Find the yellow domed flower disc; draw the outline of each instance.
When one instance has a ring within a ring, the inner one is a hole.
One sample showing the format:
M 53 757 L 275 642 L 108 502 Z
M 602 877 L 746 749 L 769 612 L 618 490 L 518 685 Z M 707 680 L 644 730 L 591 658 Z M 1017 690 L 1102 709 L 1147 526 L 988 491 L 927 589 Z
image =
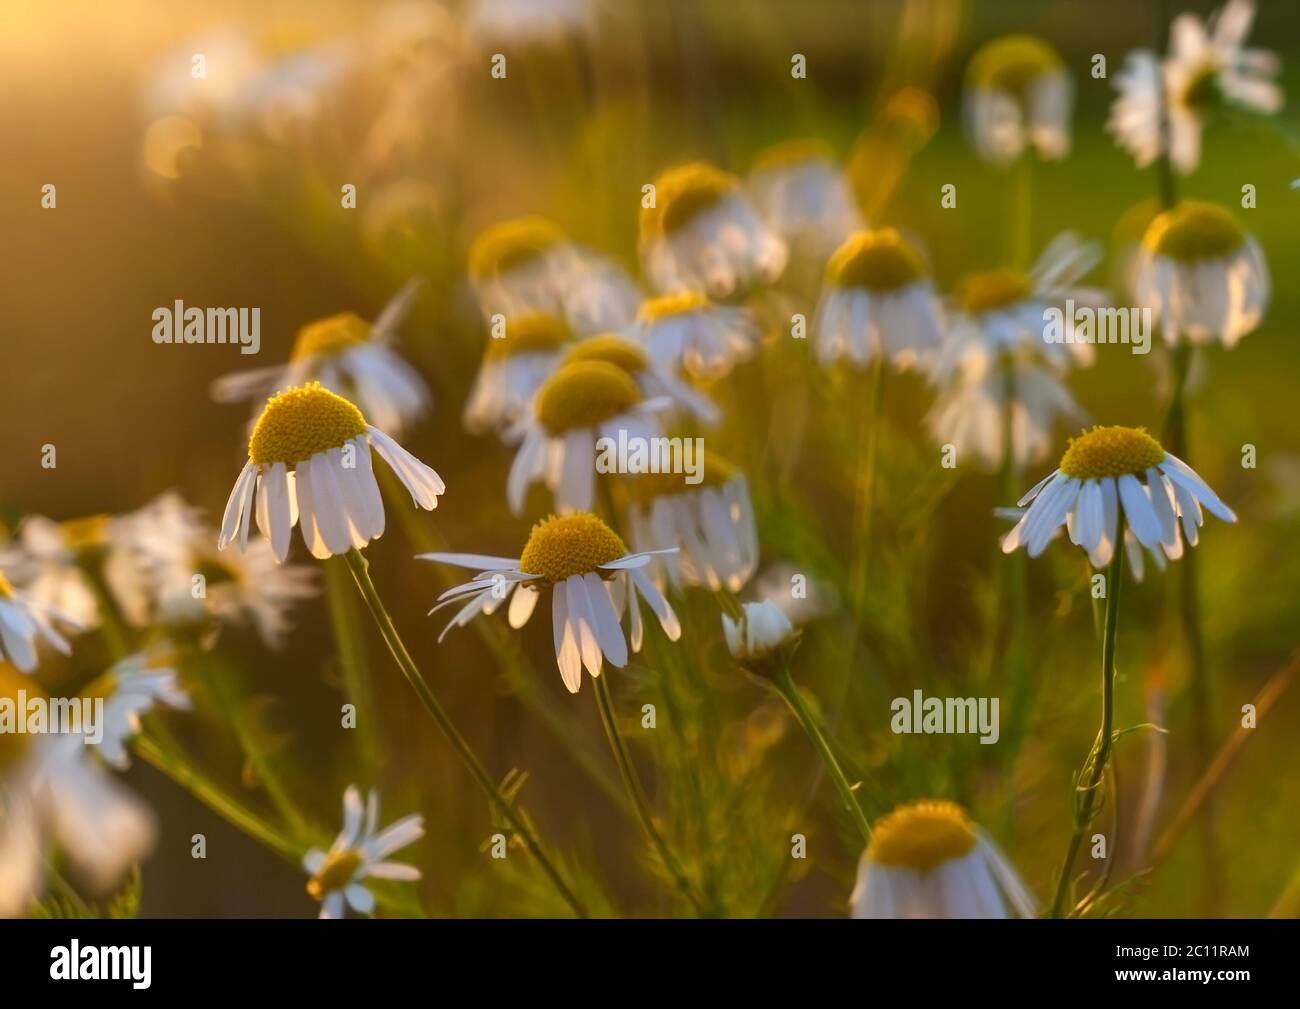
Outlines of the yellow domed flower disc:
M 540 576 L 553 584 L 573 576 L 593 572 L 599 574 L 598 567 L 627 555 L 625 543 L 607 524 L 594 514 L 582 512 L 564 516 L 552 516 L 534 525 L 520 559 L 520 571 Z
M 365 433 L 367 426 L 361 411 L 350 402 L 314 382 L 279 393 L 269 399 L 254 427 L 249 444 L 249 458 L 255 465 L 264 466 L 279 462 L 291 466 L 329 449 L 343 446 L 349 440 Z
M 701 291 L 686 290 L 645 300 L 638 310 L 638 321 L 645 323 L 655 323 L 670 317 L 685 314 L 703 309 L 709 304 L 709 300 Z
M 1163 462 L 1166 454 L 1160 444 L 1143 429 L 1118 426 L 1098 427 L 1071 440 L 1060 464 L 1060 471 L 1068 477 L 1082 480 L 1121 476 L 1128 474 L 1139 475 Z
M 588 360 L 566 364 L 549 377 L 538 390 L 536 401 L 536 417 L 552 436 L 577 428 L 592 428 L 628 410 L 642 400 L 634 380 L 626 371 L 606 361 Z
M 755 160 L 754 171 L 777 170 L 788 168 L 805 163 L 818 162 L 834 163 L 834 156 L 830 145 L 819 138 L 797 138 L 772 145 L 761 152 Z
M 86 554 L 93 553 L 107 546 L 108 538 L 107 534 L 111 517 L 106 514 L 100 514 L 66 521 L 60 524 L 60 530 L 64 544 L 68 549 L 78 553 Z
M 292 361 L 314 356 L 332 356 L 368 342 L 373 327 L 353 312 L 344 312 L 307 324 L 299 329 L 290 357 Z
M 1032 283 L 1024 273 L 1010 268 L 1000 268 L 994 270 L 972 274 L 964 278 L 958 286 L 957 301 L 963 311 L 973 315 L 1005 308 L 1029 297 L 1032 293 Z
M 1213 62 L 1207 61 L 1189 76 L 1178 98 L 1181 105 L 1203 112 L 1209 110 L 1220 102 L 1222 94 L 1219 84 L 1219 67 Z
M 505 336 L 489 339 L 486 355 L 488 359 L 501 359 L 518 354 L 556 352 L 572 340 L 572 333 L 568 325 L 563 319 L 547 313 L 536 312 L 506 319 Z
M 476 239 L 469 250 L 468 261 L 470 276 L 476 280 L 486 280 L 533 261 L 565 240 L 563 234 L 554 224 L 542 217 L 530 216 L 500 222 L 485 229 Z
M 355 873 L 362 863 L 362 858 L 359 852 L 350 847 L 334 854 L 329 855 L 316 874 L 306 883 L 306 890 L 313 899 L 321 900 L 326 894 L 340 890 L 350 883 Z
M 670 169 L 662 173 L 654 180 L 655 192 L 655 206 L 642 208 L 640 219 L 641 235 L 646 238 L 670 235 L 684 227 L 700 214 L 714 207 L 738 188 L 739 183 L 736 177 L 704 162 L 693 162 Z
M 1157 254 L 1183 263 L 1206 259 L 1223 258 L 1241 247 L 1245 240 L 1245 232 L 1231 213 L 1220 205 L 1201 201 L 1185 201 L 1174 208 L 1157 216 L 1148 228 L 1143 240 L 1146 247 Z
M 966 75 L 969 86 L 1002 91 L 1023 98 L 1031 83 L 1048 74 L 1058 71 L 1062 66 L 1062 60 L 1055 50 L 1043 39 L 1028 34 L 1013 34 L 996 39 L 983 46 L 972 58 Z
M 894 228 L 886 228 L 873 231 L 860 231 L 849 237 L 832 256 L 827 267 L 827 281 L 841 288 L 862 288 L 872 291 L 888 292 L 900 289 L 927 275 L 927 270 L 923 260 Z
M 614 334 L 608 333 L 591 337 L 573 345 L 566 354 L 564 360 L 565 364 L 580 361 L 603 361 L 615 365 L 632 375 L 636 375 L 645 370 L 649 362 L 645 351 L 639 344 Z
M 626 475 L 619 483 L 634 500 L 646 502 L 656 498 L 697 491 L 712 487 L 718 487 L 728 482 L 739 473 L 738 468 L 726 459 L 707 449 L 703 453 L 700 482 L 696 484 L 686 484 L 682 474 L 669 472 L 651 472 Z
M 867 854 L 868 858 L 878 865 L 910 869 L 925 872 L 968 854 L 977 844 L 977 833 L 973 823 L 961 807 L 952 802 L 926 800 L 899 806 L 875 824 Z

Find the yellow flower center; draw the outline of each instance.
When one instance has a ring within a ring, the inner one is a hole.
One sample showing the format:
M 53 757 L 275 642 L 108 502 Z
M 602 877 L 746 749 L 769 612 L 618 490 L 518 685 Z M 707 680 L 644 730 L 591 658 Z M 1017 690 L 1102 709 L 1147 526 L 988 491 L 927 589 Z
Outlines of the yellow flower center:
M 307 893 L 314 899 L 320 901 L 329 893 L 341 890 L 351 882 L 354 875 L 362 863 L 362 855 L 354 849 L 349 848 L 335 854 L 329 855 L 317 873 L 309 879 L 306 885 Z
M 0 571 L 0 599 L 9 599 L 13 597 L 13 586 L 4 574 Z
M 878 865 L 899 867 L 926 872 L 944 863 L 963 857 L 973 849 L 977 841 L 976 827 L 961 807 L 949 801 L 926 800 L 900 806 L 884 817 L 874 826 L 867 856 Z
M 1245 242 L 1245 233 L 1232 214 L 1220 205 L 1201 201 L 1185 201 L 1174 208 L 1157 216 L 1148 228 L 1143 240 L 1147 248 L 1158 254 L 1180 262 L 1219 258 L 1235 252 Z
M 971 86 L 1002 91 L 1022 98 L 1034 81 L 1061 68 L 1061 58 L 1047 42 L 1035 36 L 1024 34 L 1014 34 L 995 39 L 983 46 L 972 58 L 967 71 L 967 81 Z
M 626 371 L 606 361 L 586 360 L 566 364 L 549 377 L 538 390 L 536 402 L 536 416 L 544 428 L 553 435 L 577 428 L 592 428 L 626 411 L 641 401 L 641 396 L 634 380 Z
M 1102 427 L 1098 426 L 1076 438 L 1072 438 L 1060 464 L 1061 473 L 1071 478 L 1086 479 L 1121 476 L 1127 474 L 1141 474 L 1162 462 L 1166 453 L 1159 443 L 1143 429 L 1118 426 Z
M 680 473 L 662 472 L 653 472 L 626 476 L 620 483 L 633 500 L 646 503 L 657 498 L 692 492 L 709 487 L 718 487 L 730 481 L 741 472 L 734 464 L 709 450 L 704 451 L 702 464 L 701 479 L 698 484 L 686 485 Z
M 528 313 L 515 318 L 507 318 L 504 336 L 489 340 L 486 356 L 490 359 L 501 359 L 524 353 L 544 353 L 557 351 L 572 339 L 572 333 L 564 319 L 545 313 Z
M 634 376 L 645 370 L 648 365 L 648 358 L 643 348 L 638 344 L 615 334 L 607 333 L 588 338 L 576 344 L 569 349 L 564 359 L 564 363 L 583 361 L 604 361 L 614 365 Z
M 487 228 L 476 238 L 469 251 L 468 259 L 470 276 L 476 280 L 486 280 L 532 262 L 564 241 L 563 233 L 551 222 L 541 217 L 531 216 L 500 222 Z
M 827 267 L 827 280 L 833 285 L 845 288 L 859 288 L 884 292 L 897 290 L 925 276 L 927 271 L 923 260 L 895 229 L 886 228 L 873 231 L 860 231 L 849 237 L 832 256 Z
M 819 138 L 799 138 L 782 142 L 771 146 L 762 151 L 755 160 L 754 171 L 783 169 L 806 163 L 819 162 L 834 163 L 834 155 L 829 145 Z
M 101 514 L 62 522 L 60 528 L 64 544 L 68 549 L 78 553 L 92 553 L 106 546 L 108 529 L 111 517 L 105 514 Z
M 307 324 L 299 329 L 290 357 L 293 361 L 315 356 L 333 356 L 369 341 L 372 326 L 353 312 L 344 312 Z
M 704 162 L 694 162 L 666 170 L 655 179 L 655 205 L 641 210 L 640 224 L 642 237 L 655 237 L 669 235 L 686 226 L 700 214 L 712 208 L 738 188 L 738 181 L 734 176 Z
M 1199 111 L 1206 111 L 1218 103 L 1221 95 L 1219 84 L 1219 67 L 1214 61 L 1206 61 L 1187 80 L 1179 97 L 1179 101 L 1183 106 Z
M 270 397 L 257 422 L 249 440 L 249 458 L 255 465 L 264 466 L 279 462 L 291 466 L 329 449 L 343 446 L 349 440 L 365 433 L 367 426 L 361 411 L 349 401 L 313 382 L 303 386 L 289 389 Z
M 1032 283 L 1024 273 L 1010 268 L 1001 268 L 973 274 L 964 278 L 958 286 L 957 301 L 961 308 L 969 314 L 979 314 L 1007 307 L 1025 299 L 1032 293 Z
M 564 516 L 552 516 L 537 523 L 533 528 L 520 558 L 520 570 L 528 574 L 539 575 L 553 584 L 574 576 L 593 572 L 601 574 L 597 567 L 625 556 L 628 551 L 622 539 L 604 522 L 594 514 L 582 512 Z
M 669 317 L 705 309 L 709 303 L 708 299 L 702 292 L 687 290 L 650 299 L 643 302 L 638 312 L 638 320 L 644 323 L 654 323 Z

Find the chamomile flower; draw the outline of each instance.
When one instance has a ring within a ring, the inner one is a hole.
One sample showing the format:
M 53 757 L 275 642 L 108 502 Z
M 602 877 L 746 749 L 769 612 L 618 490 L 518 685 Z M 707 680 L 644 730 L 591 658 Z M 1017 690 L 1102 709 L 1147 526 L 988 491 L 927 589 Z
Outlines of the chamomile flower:
M 664 171 L 654 179 L 654 204 L 641 210 L 639 248 L 644 272 L 658 293 L 674 293 L 686 290 L 702 290 L 712 297 L 725 298 L 755 283 L 769 283 L 780 277 L 788 256 L 785 244 L 761 219 L 734 176 L 704 162 L 693 162 Z
M 657 557 L 650 567 L 658 582 L 662 572 L 674 589 L 686 585 L 706 587 L 712 591 L 738 592 L 754 573 L 760 556 L 754 512 L 746 476 L 718 457 L 706 453 L 702 463 L 701 481 L 697 486 L 684 483 L 680 474 L 641 474 L 628 477 L 625 483 L 630 495 L 625 517 L 633 550 L 648 551 L 664 547 L 678 547 L 677 552 Z
M 1165 149 L 1161 121 L 1162 105 L 1168 114 L 1169 160 L 1182 173 L 1191 173 L 1200 162 L 1201 132 L 1216 104 L 1223 100 L 1258 113 L 1273 114 L 1283 106 L 1283 91 L 1272 79 L 1281 70 L 1277 55 L 1262 49 L 1246 48 L 1244 43 L 1254 18 L 1255 4 L 1249 0 L 1231 0 L 1211 18 L 1208 28 L 1194 13 L 1180 14 L 1171 24 L 1169 53 L 1164 62 L 1149 49 L 1131 52 L 1115 83 L 1119 94 L 1113 105 L 1107 127 L 1119 144 L 1133 155 L 1139 167 L 1150 165 Z
M 1042 39 L 1031 35 L 1008 35 L 987 43 L 973 56 L 967 70 L 964 97 L 964 123 L 979 155 L 996 164 L 1010 164 L 1029 149 L 1045 160 L 1059 160 L 1070 150 L 1070 122 L 1074 93 L 1074 85 L 1058 53 Z
M 558 512 L 590 511 L 594 500 L 597 442 L 601 438 L 651 439 L 661 430 L 658 415 L 671 404 L 666 400 L 645 400 L 634 378 L 617 365 L 601 360 L 584 360 L 562 365 L 544 382 L 534 397 L 531 412 L 520 419 L 516 432 L 523 439 L 510 468 L 507 484 L 507 502 L 513 514 L 521 514 L 529 486 L 542 480 L 553 493 Z
M 382 499 L 372 467 L 370 449 L 374 448 L 408 489 L 417 507 L 432 511 L 446 488 L 439 475 L 377 428 L 368 424 L 357 406 L 315 383 L 277 393 L 267 402 L 249 440 L 249 458 L 233 488 L 225 510 L 217 548 L 223 549 L 238 537 L 241 551 L 246 549 L 254 515 L 259 529 L 271 544 L 276 561 L 282 563 L 287 556 L 292 528 L 296 525 L 313 556 L 321 559 L 367 545 L 384 532 L 385 517 Z
M 178 710 L 190 710 L 190 699 L 180 684 L 177 671 L 169 665 L 169 656 L 159 650 L 129 656 L 117 663 L 87 689 L 87 696 L 103 697 L 102 737 L 97 746 L 97 752 L 104 761 L 120 771 L 129 767 L 127 743 L 141 732 L 140 718 L 160 704 Z M 75 739 L 76 745 L 82 745 L 80 739 Z
M 56 620 L 75 629 L 79 629 L 73 621 L 52 608 L 27 598 L 23 592 L 15 589 L 2 572 L 0 572 L 0 645 L 0 660 L 7 660 L 24 672 L 31 673 L 37 666 L 37 640 L 42 639 L 64 654 L 70 654 L 70 645 L 54 626 Z
M 634 332 L 653 359 L 672 371 L 682 370 L 697 379 L 712 380 L 724 377 L 738 363 L 751 357 L 760 337 L 759 329 L 749 311 L 743 308 L 716 304 L 699 291 L 687 290 L 646 300 L 638 309 Z
M 1136 272 L 1136 294 L 1138 302 L 1151 307 L 1168 342 L 1177 343 L 1184 339 L 1192 343 L 1219 342 L 1230 348 L 1260 323 L 1270 298 L 1270 277 L 1266 261 L 1258 244 L 1225 208 L 1208 202 L 1185 201 L 1156 217 L 1144 236 Z
M 489 339 L 483 360 L 466 403 L 463 420 L 466 429 L 474 434 L 501 433 L 511 426 L 527 409 L 539 387 L 555 369 L 573 338 L 572 331 L 562 318 L 550 314 L 533 312 L 508 320 L 503 335 Z
M 674 409 L 690 416 L 704 425 L 715 425 L 721 418 L 720 411 L 714 403 L 654 360 L 639 342 L 611 333 L 604 333 L 570 345 L 560 365 L 581 361 L 605 361 L 621 368 L 634 378 L 644 398 L 650 400 L 665 398 L 671 401 Z
M 388 856 L 424 837 L 423 817 L 417 813 L 404 817 L 382 830 L 378 829 L 378 793 L 372 789 L 364 808 L 360 792 L 355 786 L 349 786 L 343 796 L 343 828 L 327 852 L 314 847 L 303 856 L 303 868 L 310 876 L 306 888 L 309 895 L 321 903 L 320 919 L 338 919 L 344 917 L 347 906 L 362 914 L 371 914 L 375 907 L 375 898 L 363 883 L 367 879 L 414 881 L 422 877 L 417 868 L 403 863 L 388 861 Z
M 747 189 L 763 220 L 783 239 L 794 256 L 824 262 L 851 233 L 866 227 L 843 169 L 835 163 L 828 147 L 819 140 L 794 140 L 773 146 L 759 155 L 747 181 Z
M 508 600 L 509 625 L 517 629 L 526 625 L 542 595 L 550 591 L 553 635 L 557 664 L 566 687 L 572 693 L 579 692 L 584 666 L 593 677 L 600 674 L 605 660 L 619 669 L 627 664 L 629 639 L 624 637 L 621 621 L 625 606 L 630 619 L 630 643 L 633 652 L 640 652 L 644 631 L 639 600 L 644 598 L 669 640 L 679 639 L 682 629 L 674 610 L 644 570 L 654 555 L 671 551 L 628 552 L 620 536 L 593 513 L 580 512 L 539 521 L 534 527 L 519 559 L 472 554 L 442 553 L 419 555 L 423 559 L 477 570 L 471 581 L 443 592 L 431 613 L 445 606 L 464 603 L 443 632 L 465 624 L 481 613 L 491 613 Z
M 390 345 L 414 299 L 420 282 L 413 279 L 393 298 L 373 325 L 348 311 L 310 323 L 299 330 L 288 364 L 231 374 L 214 381 L 211 394 L 218 402 L 261 401 L 272 394 L 313 380 L 356 403 L 380 428 L 397 435 L 427 413 L 432 400 L 425 381 Z
M 1006 554 L 1024 545 L 1032 558 L 1039 555 L 1064 523 L 1071 542 L 1085 550 L 1093 567 L 1103 567 L 1112 560 L 1121 521 L 1131 530 L 1141 545 L 1149 550 L 1161 549 L 1171 561 L 1182 556 L 1184 537 L 1190 546 L 1197 546 L 1203 507 L 1225 522 L 1236 522 L 1236 516 L 1186 463 L 1166 451 L 1144 429 L 1114 426 L 1098 427 L 1072 440 L 1057 470 L 1038 483 L 1017 504 L 1030 507 L 1001 544 Z
M 813 322 L 814 350 L 820 363 L 829 367 L 843 358 L 862 368 L 880 356 L 900 369 L 909 368 L 937 353 L 943 340 L 939 306 L 923 258 L 894 228 L 856 232 L 839 247 L 829 261 L 822 292 Z
M 1034 917 L 1037 902 L 996 845 L 960 806 L 948 801 L 919 801 L 900 806 L 875 823 L 871 842 L 860 859 L 856 884 L 850 899 L 853 919 L 994 919 Z
M 1163 551 L 1159 546 L 1148 551 L 1143 548 L 1130 527 L 1126 526 L 1124 532 L 1124 543 L 1127 570 L 1135 583 L 1140 583 L 1145 579 L 1145 556 L 1149 553 L 1157 570 L 1162 572 L 1166 569 L 1168 561 Z M 1014 525 L 1020 521 L 1027 509 L 1020 507 L 1000 507 L 994 509 L 994 516 L 1007 521 Z M 1058 527 L 1052 536 L 1052 542 L 1057 538 L 1062 530 Z
M 721 617 L 725 640 L 732 656 L 742 663 L 761 664 L 784 653 L 794 645 L 799 633 L 783 610 L 772 601 L 744 602 L 741 616 L 737 619 L 725 613 Z

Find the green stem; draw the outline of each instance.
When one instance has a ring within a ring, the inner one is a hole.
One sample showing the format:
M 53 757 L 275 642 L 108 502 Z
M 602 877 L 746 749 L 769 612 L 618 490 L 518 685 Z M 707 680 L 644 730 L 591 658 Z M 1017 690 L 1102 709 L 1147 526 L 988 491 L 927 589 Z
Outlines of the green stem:
M 1005 587 L 1007 595 L 1007 641 L 1005 658 L 1009 688 L 1009 728 L 1005 759 L 1009 764 L 1017 755 L 1028 718 L 1033 684 L 1026 658 L 1026 631 L 1028 623 L 1027 580 L 1027 556 L 1021 551 L 1016 551 L 1009 559 Z M 1013 504 L 1020 495 L 1021 478 L 1015 455 L 1014 422 L 1018 391 L 1014 361 L 1010 354 L 1003 353 L 1001 361 L 1004 389 L 1002 494 L 1005 501 Z
M 706 903 L 697 894 L 678 861 L 655 825 L 647 797 L 618 728 L 606 675 L 592 677 L 600 715 L 611 749 L 625 786 L 648 838 L 682 894 L 700 915 L 707 915 Z
M 877 354 L 871 365 L 868 390 L 865 402 L 865 432 L 860 432 L 864 439 L 858 467 L 851 543 L 854 549 L 851 583 L 853 591 L 853 608 L 855 632 L 861 624 L 866 595 L 869 548 L 874 498 L 875 472 L 883 390 L 883 358 Z
M 1064 907 L 1072 887 L 1071 878 L 1073 867 L 1087 829 L 1092 820 L 1100 785 L 1112 749 L 1114 718 L 1115 653 L 1123 564 L 1125 551 L 1124 538 L 1125 523 L 1122 514 L 1118 523 L 1116 542 L 1106 579 L 1107 600 L 1102 651 L 1102 720 L 1098 737 L 1080 773 L 1080 780 L 1087 776 L 1087 785 L 1080 790 L 1076 782 L 1075 807 L 1075 827 L 1061 871 L 1049 916 L 1057 919 L 1063 916 Z
M 333 633 L 343 675 L 347 698 L 355 706 L 358 752 L 367 778 L 373 778 L 380 761 L 379 706 L 375 700 L 367 647 L 355 599 L 348 584 L 350 578 L 345 561 L 339 557 L 331 557 L 324 564 L 328 606 Z
M 1021 270 L 1029 268 L 1032 256 L 1032 155 L 1026 152 L 1019 160 L 1014 169 L 1013 227 L 1011 239 L 1010 260 L 1013 266 Z
M 816 748 L 826 770 L 835 784 L 840 797 L 861 835 L 864 845 L 871 842 L 871 828 L 854 794 L 854 791 L 835 756 L 830 745 L 801 696 L 787 665 L 783 665 L 777 675 L 777 686 L 799 720 Z
M 358 587 L 398 666 L 426 710 L 452 745 L 480 788 L 532 854 L 548 879 L 577 916 L 586 917 L 588 912 L 543 851 L 533 832 L 493 780 L 443 708 L 421 675 L 399 635 L 369 575 L 367 560 L 353 547 L 345 556 Z

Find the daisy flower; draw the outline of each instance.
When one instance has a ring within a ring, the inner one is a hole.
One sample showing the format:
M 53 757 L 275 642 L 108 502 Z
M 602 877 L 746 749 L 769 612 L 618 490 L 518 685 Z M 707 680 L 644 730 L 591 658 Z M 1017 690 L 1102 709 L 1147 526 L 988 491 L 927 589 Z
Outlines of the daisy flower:
M 855 888 L 850 898 L 853 919 L 1004 919 L 1009 917 L 1034 918 L 1036 901 L 998 847 L 961 807 L 952 802 L 927 800 L 901 805 L 876 823 L 870 843 L 860 859 Z
M 834 586 L 829 582 L 805 573 L 788 562 L 781 561 L 765 568 L 754 581 L 751 592 L 757 601 L 772 603 L 780 608 L 795 627 L 801 627 L 825 617 L 838 610 L 839 598 Z
M 681 370 L 698 379 L 715 380 L 728 374 L 736 364 L 750 358 L 761 334 L 749 310 L 743 308 L 714 304 L 700 291 L 687 290 L 650 299 L 640 305 L 633 331 L 655 361 L 673 371 Z
M 787 650 L 797 639 L 798 633 L 786 613 L 773 601 L 746 602 L 742 606 L 742 615 L 737 619 L 723 612 L 721 619 L 728 650 L 734 658 L 745 663 L 761 663 Z
M 87 689 L 87 696 L 103 698 L 102 737 L 97 746 L 98 753 L 104 761 L 120 771 L 129 767 L 127 743 L 141 732 L 141 717 L 160 704 L 179 710 L 190 710 L 190 699 L 180 684 L 178 672 L 169 666 L 167 656 L 160 652 L 135 654 L 119 661 Z
M 387 861 L 388 856 L 424 837 L 423 817 L 418 814 L 407 815 L 383 830 L 378 830 L 379 805 L 377 792 L 371 789 L 364 810 L 360 791 L 354 786 L 349 786 L 343 796 L 343 829 L 327 852 L 314 847 L 303 856 L 303 869 L 311 875 L 306 886 L 308 894 L 322 905 L 319 917 L 323 919 L 342 919 L 348 906 L 360 914 L 372 914 L 376 899 L 362 882 L 368 878 L 407 881 L 420 880 L 421 874 L 417 868 L 403 863 Z
M 419 288 L 420 280 L 410 280 L 386 307 L 373 325 L 349 311 L 310 323 L 300 329 L 287 365 L 235 373 L 216 380 L 212 386 L 213 397 L 219 402 L 263 400 L 271 394 L 312 381 L 354 401 L 382 429 L 398 434 L 427 413 L 431 403 L 430 391 L 422 378 L 390 345 Z
M 1151 307 L 1168 342 L 1177 343 L 1184 338 L 1193 343 L 1217 341 L 1230 348 L 1260 323 L 1270 298 L 1270 276 L 1265 258 L 1257 242 L 1243 230 L 1231 213 L 1219 205 L 1197 201 L 1185 201 L 1155 218 L 1144 236 L 1136 270 L 1136 295 L 1138 302 Z
M 1149 553 L 1158 571 L 1163 572 L 1167 566 L 1167 559 L 1162 549 L 1158 548 L 1146 552 L 1130 527 L 1126 526 L 1124 533 L 1125 559 L 1126 567 L 1135 583 L 1140 583 L 1144 580 L 1145 570 L 1145 556 Z M 1027 510 L 1019 507 L 1000 507 L 993 510 L 995 517 L 1005 520 L 1013 524 L 1018 523 Z M 1061 531 L 1059 527 L 1051 537 L 1052 542 L 1058 538 Z
M 820 363 L 829 366 L 844 358 L 863 368 L 879 355 L 899 369 L 907 369 L 938 350 L 942 342 L 940 311 L 924 260 L 896 229 L 856 232 L 838 248 L 828 263 L 824 285 L 813 322 L 814 349 Z
M 670 404 L 665 400 L 645 400 L 634 378 L 621 368 L 604 360 L 585 360 L 562 365 L 543 384 L 535 395 L 531 413 L 521 418 L 515 433 L 523 439 L 511 466 L 507 483 L 507 501 L 512 513 L 521 515 L 529 486 L 542 480 L 554 495 L 557 511 L 590 511 L 594 500 L 597 441 L 601 438 L 619 439 L 621 433 L 630 439 L 658 437 L 660 426 L 657 414 Z
M 445 591 L 431 613 L 444 606 L 464 603 L 443 632 L 464 625 L 480 613 L 491 613 L 509 599 L 508 620 L 513 629 L 526 625 L 543 593 L 550 591 L 553 635 L 557 664 L 566 687 L 572 694 L 580 691 L 583 667 L 594 677 L 600 674 L 604 660 L 621 669 L 628 661 L 628 643 L 620 624 L 625 605 L 630 618 L 630 641 L 633 652 L 640 652 L 644 632 L 639 600 L 644 598 L 669 640 L 677 641 L 682 628 L 672 607 L 643 570 L 655 554 L 671 552 L 662 550 L 629 553 L 621 538 L 595 514 L 580 512 L 539 521 L 534 527 L 519 559 L 472 554 L 440 553 L 418 555 L 422 559 L 475 569 L 473 580 Z
M 629 477 L 624 483 L 631 495 L 626 511 L 626 525 L 633 550 L 648 551 L 673 545 L 679 551 L 656 558 L 652 568 L 659 584 L 664 574 L 675 589 L 684 585 L 705 586 L 715 593 L 724 588 L 733 594 L 742 588 L 757 568 L 759 551 L 755 517 L 746 476 L 718 457 L 706 453 L 702 471 L 702 482 L 696 486 L 684 485 L 679 474 L 641 474 Z
M 467 430 L 474 434 L 500 433 L 512 425 L 527 408 L 539 387 L 556 368 L 574 335 L 562 317 L 536 312 L 508 319 L 504 335 L 489 340 L 482 362 L 464 409 L 463 422 Z
M 719 409 L 713 402 L 653 360 L 640 343 L 613 333 L 606 333 L 585 339 L 569 347 L 560 365 L 583 361 L 604 361 L 620 367 L 635 379 L 642 394 L 647 400 L 662 398 L 670 400 L 675 408 L 705 425 L 715 425 L 722 418 Z
M 1162 105 L 1167 112 L 1170 162 L 1182 173 L 1190 173 L 1199 165 L 1202 129 L 1208 116 L 1221 99 L 1256 113 L 1275 114 L 1283 105 L 1283 91 L 1273 80 L 1281 68 L 1276 54 L 1243 45 L 1254 18 L 1255 6 L 1251 0 L 1230 0 L 1205 26 L 1194 13 L 1180 14 L 1171 24 L 1169 53 L 1164 62 L 1148 49 L 1130 53 L 1114 84 L 1119 92 L 1106 125 L 1119 144 L 1133 155 L 1139 167 L 1150 165 L 1164 150 L 1161 122 Z
M 753 203 L 768 226 L 786 242 L 792 253 L 821 263 L 831 255 L 851 233 L 866 227 L 844 172 L 835 162 L 828 146 L 817 139 L 788 141 L 769 148 L 758 156 L 747 181 L 747 188 Z
M 1121 522 L 1131 529 L 1140 544 L 1149 550 L 1161 549 L 1171 561 L 1182 556 L 1183 540 L 1196 547 L 1203 518 L 1201 506 L 1225 522 L 1236 522 L 1236 516 L 1188 465 L 1165 450 L 1144 429 L 1116 426 L 1098 427 L 1072 440 L 1057 469 L 1033 487 L 1017 504 L 1030 507 L 1001 544 L 1005 554 L 1025 545 L 1030 557 L 1037 557 L 1064 523 L 1071 542 L 1085 550 L 1093 567 L 1102 568 L 1112 560 Z
M 742 190 L 739 179 L 707 163 L 693 162 L 664 171 L 654 179 L 654 205 L 641 209 L 639 245 L 643 271 L 660 294 L 699 289 L 716 298 L 727 297 L 754 283 L 770 283 L 778 278 L 786 265 L 787 250 L 783 241 L 765 225 Z
M 1041 38 L 1022 34 L 1001 37 L 984 45 L 972 58 L 967 70 L 964 97 L 964 115 L 967 130 L 978 153 L 993 164 L 1006 165 L 1018 159 L 1027 150 L 1032 150 L 1045 160 L 1059 160 L 1070 150 L 1070 122 L 1074 93 L 1073 83 L 1058 53 Z
M 241 552 L 246 548 L 255 513 L 258 527 L 271 544 L 276 560 L 282 563 L 287 556 L 292 528 L 298 524 L 304 542 L 314 556 L 321 559 L 363 547 L 383 534 L 385 521 L 383 503 L 372 467 L 370 449 L 374 448 L 408 489 L 417 507 L 432 511 L 446 487 L 438 474 L 377 428 L 368 424 L 359 408 L 315 382 L 273 395 L 261 413 L 249 441 L 249 456 L 226 505 L 217 548 L 223 549 L 238 537 Z
M 2 572 L 0 572 L 0 645 L 0 660 L 7 660 L 24 672 L 31 673 L 37 666 L 37 641 L 39 637 L 67 656 L 71 651 L 69 643 L 55 628 L 55 620 L 59 621 L 74 629 L 79 629 L 75 622 L 52 608 L 27 598 L 25 594 L 15 589 Z

